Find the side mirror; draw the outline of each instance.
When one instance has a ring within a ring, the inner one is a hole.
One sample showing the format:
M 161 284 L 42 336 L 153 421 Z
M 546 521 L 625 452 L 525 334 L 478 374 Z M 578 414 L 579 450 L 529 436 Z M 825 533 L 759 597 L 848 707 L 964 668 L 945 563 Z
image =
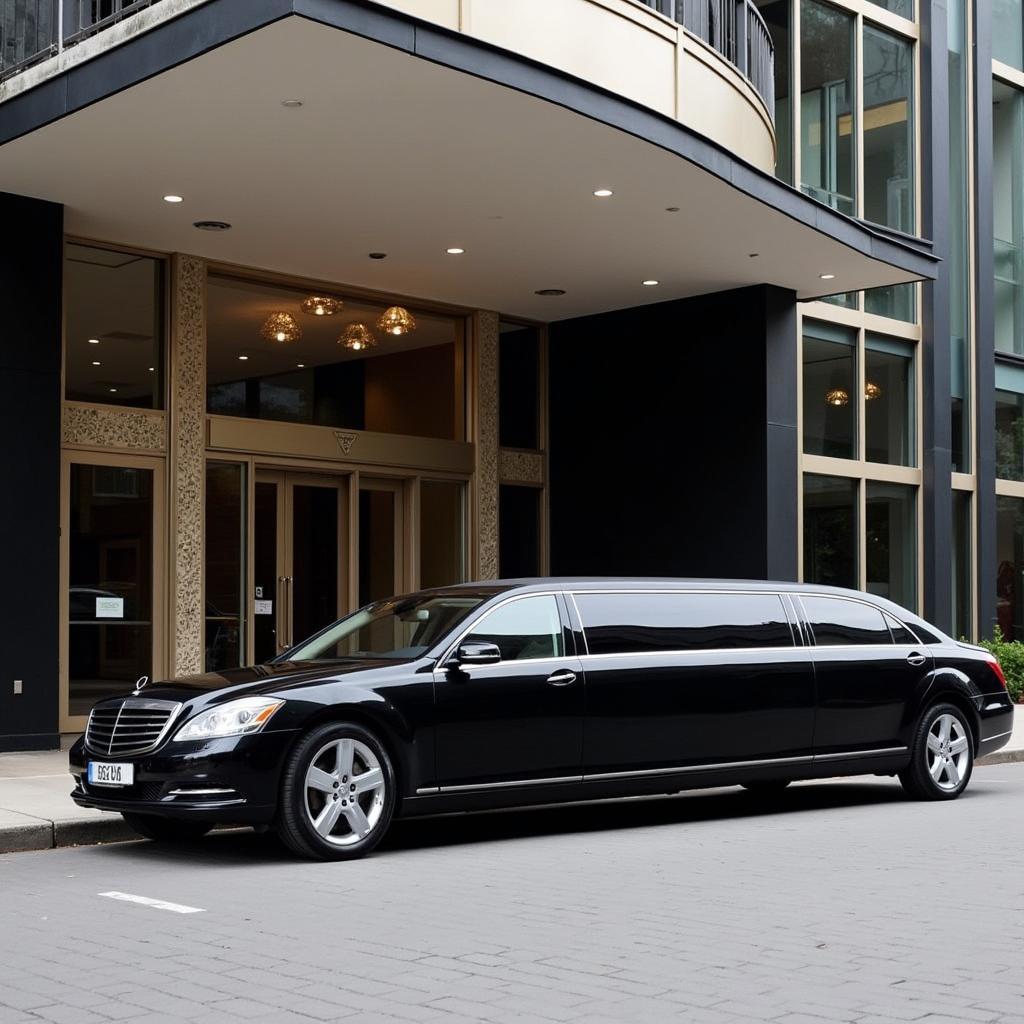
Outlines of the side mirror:
M 496 644 L 484 642 L 468 642 L 460 645 L 456 650 L 453 662 L 461 666 L 495 664 L 501 661 L 501 651 Z

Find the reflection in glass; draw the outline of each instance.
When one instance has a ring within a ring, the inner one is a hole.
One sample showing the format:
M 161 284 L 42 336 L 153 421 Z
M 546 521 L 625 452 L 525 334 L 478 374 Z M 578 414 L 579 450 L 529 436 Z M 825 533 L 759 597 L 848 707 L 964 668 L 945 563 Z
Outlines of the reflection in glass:
M 855 333 L 844 329 L 805 321 L 803 344 L 803 442 L 805 453 L 841 458 L 855 458 L 856 411 L 858 406 L 856 390 Z
M 947 31 L 949 98 L 949 238 L 948 261 L 950 302 L 951 446 L 952 470 L 956 472 L 970 472 L 970 395 L 969 391 L 971 348 L 969 307 L 970 299 L 969 205 L 968 150 L 969 146 L 968 97 L 967 19 L 966 0 L 947 0 Z
M 420 587 L 425 588 L 445 586 L 466 581 L 465 484 L 455 481 L 425 481 L 420 484 Z
M 822 301 L 845 308 L 854 309 L 858 309 L 858 292 L 845 292 L 827 296 L 822 298 Z
M 971 519 L 971 492 L 953 490 L 952 495 L 952 517 L 953 539 L 951 555 L 951 574 L 953 611 L 952 620 L 952 634 L 954 638 L 972 638 L 974 634 L 971 578 L 972 542 Z
M 912 466 L 916 464 L 914 445 L 914 381 L 912 351 L 911 347 L 886 338 L 868 335 L 865 346 L 865 457 L 868 461 L 895 465 Z
M 912 609 L 916 606 L 916 569 L 917 561 L 915 487 L 906 485 L 868 481 L 866 485 L 866 556 L 867 570 L 866 591 L 885 598 Z
M 863 34 L 863 118 L 864 218 L 907 233 L 914 233 L 915 222 L 912 109 L 913 99 L 913 51 L 911 43 L 866 25 Z
M 246 545 L 245 466 L 240 463 L 207 462 L 206 478 L 204 555 L 205 559 L 205 671 L 215 671 L 243 664 L 245 652 L 244 624 L 245 588 L 244 554 Z
M 999 495 L 997 499 L 997 592 L 996 613 L 998 625 L 1007 639 L 1024 640 L 1024 555 L 1024 499 Z
M 913 19 L 914 15 L 914 7 L 913 0 L 871 0 L 871 2 L 884 9 L 907 19 Z
M 1024 20 L 1021 0 L 992 0 L 992 54 L 995 59 L 1018 69 L 1024 69 Z
M 916 323 L 916 286 L 912 283 L 865 290 L 865 312 L 909 323 Z
M 1024 395 L 1013 392 L 997 390 L 995 412 L 996 448 L 996 476 L 1002 479 L 1019 481 L 1024 479 Z
M 74 243 L 66 243 L 64 267 L 65 343 L 65 387 L 67 400 L 156 409 L 163 408 L 163 341 L 164 329 L 163 260 Z
M 804 556 L 803 577 L 806 582 L 856 588 L 858 575 L 857 560 L 857 480 L 805 473 L 803 491 L 803 546 Z
M 129 690 L 141 675 L 153 675 L 153 475 L 151 470 L 74 464 L 70 466 L 69 599 L 69 715 L 86 715 L 97 700 Z
M 856 133 L 853 78 L 855 61 L 853 16 L 815 0 L 801 0 L 801 174 L 803 191 L 844 214 L 855 214 L 856 151 L 855 142 Z
M 308 292 L 212 275 L 208 281 L 207 405 L 209 413 L 396 434 L 458 440 L 464 437 L 462 320 L 415 310 L 416 330 L 398 337 L 378 333 L 377 345 L 367 351 L 354 351 L 337 342 L 345 324 L 357 320 L 374 325 L 386 305 L 346 299 L 341 314 L 318 316 L 302 312 L 301 305 Z M 303 329 L 300 340 L 281 344 L 260 337 L 261 324 L 274 312 L 289 312 Z
M 992 170 L 994 243 L 995 345 L 997 350 L 1024 356 L 1024 279 L 1022 275 L 1022 253 L 1024 249 L 1024 115 L 1024 94 L 996 80 L 993 84 L 993 166 Z

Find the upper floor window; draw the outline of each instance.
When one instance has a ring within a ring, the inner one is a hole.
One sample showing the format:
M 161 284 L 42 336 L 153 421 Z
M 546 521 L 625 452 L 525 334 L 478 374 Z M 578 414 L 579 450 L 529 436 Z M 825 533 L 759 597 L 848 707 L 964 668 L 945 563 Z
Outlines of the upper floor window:
M 537 450 L 541 447 L 540 420 L 542 378 L 540 331 L 538 327 L 501 322 L 499 338 L 499 442 L 502 447 Z
M 225 277 L 211 275 L 208 284 L 207 408 L 214 414 L 453 440 L 465 438 L 463 320 L 409 308 Z
M 884 9 L 907 19 L 913 19 L 914 15 L 914 5 L 913 0 L 871 0 L 871 2 Z
M 1018 69 L 1024 69 L 1024 12 L 1021 0 L 992 0 L 992 54 L 995 59 Z
M 164 296 L 164 261 L 152 257 L 76 243 L 65 244 L 64 273 L 65 338 L 64 351 L 65 396 L 68 400 L 155 409 L 163 408 L 163 358 L 165 315 Z
M 993 84 L 993 149 L 992 188 L 994 247 L 995 350 L 1024 356 L 1024 276 L 1022 270 L 1024 247 L 1024 112 L 1024 93 L 997 80 Z
M 780 596 L 771 594 L 723 593 L 599 594 L 577 593 L 575 599 L 581 615 L 589 654 L 604 654 L 792 646 L 793 641 L 791 629 Z

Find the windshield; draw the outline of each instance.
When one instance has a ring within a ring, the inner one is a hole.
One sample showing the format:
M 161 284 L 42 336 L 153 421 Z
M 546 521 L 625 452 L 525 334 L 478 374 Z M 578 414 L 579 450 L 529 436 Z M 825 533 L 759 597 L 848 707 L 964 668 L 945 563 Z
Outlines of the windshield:
M 429 595 L 395 598 L 370 604 L 341 620 L 320 635 L 300 645 L 287 656 L 289 661 L 334 660 L 353 658 L 378 658 L 411 659 L 424 654 L 487 599 L 487 595 L 474 594 L 456 595 Z

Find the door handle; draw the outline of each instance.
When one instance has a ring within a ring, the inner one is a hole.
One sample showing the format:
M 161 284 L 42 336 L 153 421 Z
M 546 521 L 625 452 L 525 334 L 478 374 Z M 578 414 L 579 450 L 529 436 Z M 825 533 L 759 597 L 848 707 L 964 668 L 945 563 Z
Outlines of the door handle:
M 549 684 L 555 686 L 567 686 L 572 684 L 577 678 L 574 672 L 567 670 L 557 671 L 548 677 L 546 681 Z
M 926 663 L 926 656 L 915 651 L 908 654 L 906 660 L 912 666 L 918 667 Z

